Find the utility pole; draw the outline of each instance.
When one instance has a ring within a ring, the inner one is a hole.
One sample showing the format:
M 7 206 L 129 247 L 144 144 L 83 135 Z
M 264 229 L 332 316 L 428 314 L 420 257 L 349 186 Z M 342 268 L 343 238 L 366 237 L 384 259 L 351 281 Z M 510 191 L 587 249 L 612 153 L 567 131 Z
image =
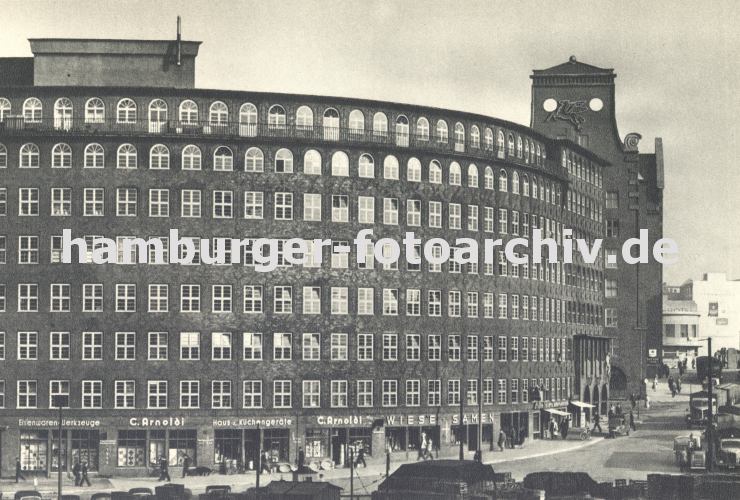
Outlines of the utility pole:
M 258 441 L 258 456 L 256 462 L 256 491 L 255 496 L 259 497 L 260 480 L 260 476 L 262 467 L 262 444 L 259 438 L 260 434 L 260 425 L 258 421 L 257 425 Z
M 58 408 L 58 439 L 59 439 L 57 452 L 58 452 L 57 462 L 58 476 L 58 498 L 61 499 L 62 497 L 62 449 L 63 445 L 62 430 L 63 429 L 62 422 L 62 416 L 63 418 L 62 409 L 63 400 L 62 396 L 57 396 L 55 397 Z
M 483 425 L 482 421 L 483 407 L 483 403 L 482 399 L 483 393 L 483 345 L 484 335 L 479 336 L 478 345 L 479 370 L 478 385 L 478 452 L 481 459 L 481 463 L 483 462 L 482 453 L 482 443 Z
M 464 460 L 464 451 L 463 434 L 464 406 L 463 395 L 467 396 L 463 392 L 464 372 L 463 368 L 463 376 L 460 381 L 459 392 L 459 426 L 458 424 L 459 432 L 459 460 L 462 461 Z M 462 351 L 462 344 L 460 348 Z M 465 427 L 465 433 L 467 430 Z
M 354 500 L 354 488 L 353 484 L 354 468 L 354 457 L 353 448 L 349 448 L 350 468 L 350 500 Z
M 714 439 L 712 426 L 713 420 L 713 400 L 712 387 L 713 383 L 712 378 L 712 363 L 713 359 L 712 352 L 712 340 L 710 336 L 707 340 L 708 344 L 708 364 L 707 362 L 708 370 L 708 414 L 706 434 L 707 448 L 707 470 L 711 471 L 713 467 L 713 439 Z

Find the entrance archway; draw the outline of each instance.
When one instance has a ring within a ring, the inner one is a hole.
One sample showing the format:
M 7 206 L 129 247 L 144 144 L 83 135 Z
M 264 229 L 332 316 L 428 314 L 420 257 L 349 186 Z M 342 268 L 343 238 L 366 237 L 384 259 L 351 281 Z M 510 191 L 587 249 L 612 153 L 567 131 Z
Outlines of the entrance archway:
M 613 399 L 627 399 L 627 379 L 625 374 L 619 367 L 612 366 L 609 387 L 610 385 L 611 395 Z
M 600 408 L 599 389 L 598 385 L 595 385 L 593 389 L 593 394 L 592 403 L 597 410 Z
M 591 391 L 590 389 L 587 385 L 584 390 L 584 393 L 582 401 L 585 403 L 591 403 Z M 584 408 L 584 412 L 586 420 L 589 421 L 591 420 L 591 413 L 590 408 Z
M 608 388 L 606 384 L 604 384 L 601 391 L 601 396 L 602 398 L 601 403 L 600 414 L 604 415 L 607 414 L 608 402 L 608 392 L 609 392 Z

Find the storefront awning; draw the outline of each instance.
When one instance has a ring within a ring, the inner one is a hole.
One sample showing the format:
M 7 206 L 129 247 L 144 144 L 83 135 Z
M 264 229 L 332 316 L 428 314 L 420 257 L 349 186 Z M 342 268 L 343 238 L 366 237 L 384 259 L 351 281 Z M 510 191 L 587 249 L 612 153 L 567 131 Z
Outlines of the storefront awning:
M 570 401 L 570 404 L 582 408 L 594 408 L 595 406 L 591 404 L 579 401 Z
M 568 416 L 571 415 L 567 412 L 562 410 L 552 408 L 548 408 L 544 410 L 549 413 L 561 416 Z

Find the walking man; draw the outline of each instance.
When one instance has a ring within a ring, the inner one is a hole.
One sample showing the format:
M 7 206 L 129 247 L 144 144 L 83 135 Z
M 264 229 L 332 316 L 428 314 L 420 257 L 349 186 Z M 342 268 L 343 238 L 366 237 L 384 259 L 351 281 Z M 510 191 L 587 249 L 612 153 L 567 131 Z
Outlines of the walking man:
M 636 427 L 634 418 L 634 414 L 633 411 L 630 411 L 629 416 L 629 424 L 630 428 L 634 431 L 636 431 Z
M 159 463 L 160 467 L 160 474 L 159 481 L 166 480 L 167 482 L 171 482 L 171 479 L 169 475 L 168 468 L 168 463 L 165 457 L 161 455 Z
M 297 460 L 297 464 L 299 471 L 304 467 L 305 461 L 305 453 L 302 447 L 299 447 L 298 455 Z
M 26 481 L 25 477 L 22 474 L 22 469 L 20 460 L 17 456 L 16 458 L 15 469 L 15 482 L 18 483 L 19 479 L 25 481 Z
M 503 429 L 500 429 L 499 435 L 497 443 L 499 447 L 500 451 L 504 451 L 504 445 L 506 440 L 506 436 Z
M 270 458 L 269 455 L 266 450 L 263 450 L 259 453 L 261 453 L 261 468 L 260 473 L 263 471 L 268 472 L 266 473 L 271 474 L 270 462 Z
M 75 486 L 79 486 L 81 481 L 81 465 L 79 461 L 76 461 L 72 469 L 73 474 L 75 481 Z
M 427 441 L 426 450 L 425 461 L 428 457 L 429 461 L 434 459 L 433 450 L 434 450 L 433 445 L 433 441 L 431 437 L 429 437 Z
M 87 462 L 82 462 L 81 471 L 80 483 L 79 486 L 82 487 L 84 482 L 85 483 L 86 483 L 89 488 L 91 485 L 88 475 L 88 467 Z
M 182 478 L 186 477 L 186 476 L 191 464 L 191 460 L 189 456 L 190 455 L 184 454 L 183 459 L 183 465 Z
M 598 427 L 599 432 L 603 434 L 603 431 L 600 425 L 600 416 L 598 413 L 594 413 L 593 423 L 593 427 L 592 432 L 595 432 Z
M 567 437 L 568 432 L 569 428 L 569 419 L 566 417 L 563 421 L 562 425 L 561 426 L 561 436 L 564 441 Z
M 361 462 L 363 466 L 366 469 L 367 467 L 364 456 L 364 447 L 360 447 L 358 453 L 355 463 L 355 467 L 357 468 L 358 467 Z

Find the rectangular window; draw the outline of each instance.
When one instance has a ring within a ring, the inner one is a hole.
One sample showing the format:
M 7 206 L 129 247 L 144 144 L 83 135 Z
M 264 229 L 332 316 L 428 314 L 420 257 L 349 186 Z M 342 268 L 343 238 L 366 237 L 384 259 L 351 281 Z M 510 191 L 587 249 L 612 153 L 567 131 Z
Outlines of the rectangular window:
M 429 228 L 442 228 L 442 206 L 441 202 L 431 201 L 429 203 Z
M 273 408 L 292 408 L 292 381 L 288 380 L 275 380 L 273 383 Z
M 116 284 L 116 312 L 136 312 L 136 284 Z M 102 310 L 102 302 L 100 305 L 100 310 Z M 102 285 L 99 285 L 102 289 Z
M 243 408 L 262 408 L 262 380 L 245 380 L 243 383 Z
M 244 219 L 263 219 L 264 215 L 264 196 L 263 192 L 256 192 L 248 191 L 244 193 Z
M 388 316 L 394 316 L 398 315 L 398 295 L 399 293 L 398 289 L 383 289 L 383 315 Z
M 406 361 L 420 361 L 421 340 L 419 334 L 406 334 Z
M 427 338 L 428 346 L 428 350 L 427 355 L 429 361 L 441 361 L 441 335 L 437 334 L 430 334 Z
M 115 360 L 135 360 L 136 352 L 136 336 L 135 332 L 115 332 Z
M 605 208 L 610 209 L 619 209 L 619 203 L 618 192 L 612 191 L 607 191 L 605 198 Z
M 69 284 L 52 283 L 50 286 L 50 312 L 70 312 L 71 300 L 71 288 Z
M 278 192 L 274 194 L 274 220 L 293 220 L 293 194 L 285 192 Z
M 398 380 L 382 380 L 382 407 L 396 407 L 398 404 Z
M 180 360 L 200 360 L 200 336 L 199 332 L 180 332 Z
M 411 199 L 406 201 L 407 209 L 407 226 L 416 227 L 421 226 L 421 200 L 413 200 Z
M 19 188 L 19 206 L 18 204 L 19 211 L 18 216 L 39 216 L 39 188 Z M 89 191 L 85 188 L 85 192 Z M 102 189 L 100 189 L 101 193 Z
M 262 333 L 243 332 L 243 360 L 258 361 L 263 360 L 263 337 Z
M 427 380 L 427 406 L 441 406 L 441 381 L 437 379 Z
M 212 193 L 212 217 L 218 219 L 226 219 L 233 218 L 234 209 L 233 208 L 234 203 L 233 196 L 233 191 L 219 190 L 214 190 Z
M 348 384 L 346 380 L 331 380 L 331 408 L 344 408 L 348 406 Z
M 71 216 L 71 188 L 51 188 L 51 216 Z M 2 200 L 4 190 L 0 190 L 0 209 L 3 205 Z M 4 213 L 0 213 L 0 215 L 4 215 Z
M 507 209 L 499 209 L 499 234 L 507 234 L 508 230 L 508 213 Z
M 383 211 L 383 223 L 386 225 L 398 225 L 399 202 L 397 198 L 384 198 Z
M 38 312 L 39 301 L 38 300 L 38 284 L 20 283 L 18 285 L 18 312 Z
M 617 298 L 617 279 L 605 279 L 605 298 Z
M 211 393 L 212 397 L 211 406 L 214 409 L 228 409 L 232 407 L 232 383 L 228 380 L 214 380 L 212 383 L 212 388 Z
M 320 361 L 321 346 L 320 333 L 303 333 L 302 338 L 302 359 L 305 361 Z
M 448 337 L 448 361 L 460 361 L 461 357 L 461 339 L 460 335 L 456 334 L 449 334 Z
M 147 407 L 150 409 L 166 409 L 168 405 L 168 400 L 167 381 L 161 380 L 151 380 L 147 382 Z
M 405 405 L 408 407 L 413 407 L 420 406 L 420 380 L 406 380 L 406 401 Z
M 331 351 L 330 355 L 332 361 L 348 361 L 348 334 L 344 333 L 331 333 Z
M 52 331 L 50 334 L 50 360 L 70 360 L 70 332 L 56 332 Z
M 332 222 L 349 222 L 349 199 L 347 195 L 332 195 Z
M 292 314 L 292 286 L 275 286 L 273 289 L 273 312 L 276 314 Z
M 98 380 L 83 380 L 81 386 L 81 407 L 84 409 L 98 409 L 102 408 L 102 381 Z
M 441 296 L 441 290 L 428 290 L 428 316 L 433 317 L 437 317 L 441 316 L 442 301 Z
M 357 338 L 357 357 L 358 361 L 372 361 L 374 357 L 373 355 L 374 347 L 374 338 L 372 334 L 360 333 Z
M 211 338 L 212 344 L 212 360 L 216 361 L 223 360 L 230 360 L 232 357 L 232 334 L 229 332 L 212 332 Z
M 316 315 L 321 314 L 321 287 L 303 287 L 303 314 L 308 315 Z
M 374 288 L 358 288 L 358 315 L 374 315 Z
M 348 314 L 348 287 L 331 287 L 331 315 L 344 315 Z
M 168 358 L 168 332 L 148 332 L 148 360 L 166 361 Z
M 138 192 L 136 188 L 117 188 L 116 205 L 116 216 L 136 217 L 137 213 Z
M 304 221 L 321 221 L 321 194 L 304 193 L 303 198 L 303 217 Z
M 357 406 L 365 408 L 366 407 L 373 407 L 373 380 L 357 380 Z
M 606 219 L 606 238 L 619 238 L 619 219 Z
M 497 404 L 507 404 L 507 379 L 498 379 L 498 387 Z
M 493 402 L 494 386 L 494 380 L 489 378 L 483 380 L 483 401 L 482 401 L 484 405 L 492 405 L 494 401 Z
M 196 380 L 184 380 L 180 382 L 180 409 L 195 409 L 199 408 L 200 390 L 200 382 Z
M 148 287 L 148 312 L 152 313 L 157 312 L 168 312 L 169 296 L 169 285 L 163 284 L 150 284 Z
M 468 205 L 468 212 L 467 227 L 469 231 L 478 231 L 479 211 L 479 207 L 476 205 Z
M 448 317 L 461 317 L 461 292 L 458 290 L 450 290 L 448 293 Z
M 38 360 L 38 332 L 20 331 L 17 335 L 17 360 Z
M 16 407 L 19 409 L 33 409 L 37 408 L 38 400 L 38 388 L 36 380 L 17 380 L 17 400 Z
M 383 343 L 382 347 L 383 359 L 385 361 L 398 361 L 398 338 L 397 334 L 393 333 L 385 333 L 382 337 Z
M 458 406 L 460 403 L 460 380 L 452 379 L 448 380 L 447 389 L 447 404 L 450 406 Z
M 468 361 L 478 361 L 479 357 L 479 339 L 477 335 L 468 335 L 466 338 L 466 357 Z
M 102 360 L 102 332 L 91 332 L 87 331 L 82 333 L 82 360 Z
M 483 336 L 483 361 L 494 361 L 494 349 L 493 336 Z
M 180 310 L 182 312 L 200 312 L 200 285 L 186 284 L 188 285 L 181 285 Z
M 227 313 L 232 311 L 232 287 L 229 285 L 212 285 L 212 313 Z
M 605 326 L 608 327 L 614 327 L 614 328 L 618 327 L 618 323 L 617 312 L 616 308 L 604 308 Z
M 508 353 L 508 338 L 502 335 L 498 335 L 498 361 L 507 361 Z
M 201 218 L 201 190 L 181 190 L 181 217 L 190 218 Z
M 448 219 L 449 229 L 461 229 L 461 205 L 454 203 L 448 203 Z
M 131 380 L 116 380 L 114 383 L 115 408 L 122 409 L 135 408 L 135 381 Z
M 292 333 L 273 333 L 273 360 L 292 360 Z
M 374 224 L 375 213 L 375 209 L 374 204 L 375 198 L 368 196 L 358 196 L 358 215 L 359 223 L 364 224 Z
M 320 380 L 304 380 L 302 383 L 302 391 L 303 395 L 302 404 L 303 408 L 320 408 Z
M 149 217 L 169 217 L 169 189 L 149 189 Z
M 507 301 L 508 297 L 506 293 L 502 293 L 498 295 L 498 319 L 506 319 L 508 316 L 508 306 Z

